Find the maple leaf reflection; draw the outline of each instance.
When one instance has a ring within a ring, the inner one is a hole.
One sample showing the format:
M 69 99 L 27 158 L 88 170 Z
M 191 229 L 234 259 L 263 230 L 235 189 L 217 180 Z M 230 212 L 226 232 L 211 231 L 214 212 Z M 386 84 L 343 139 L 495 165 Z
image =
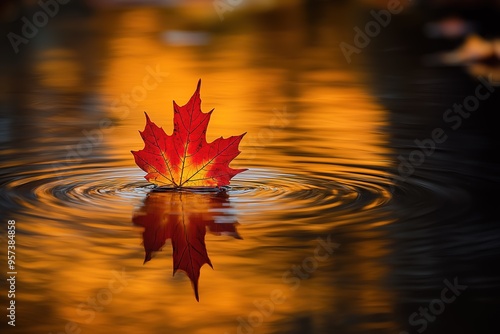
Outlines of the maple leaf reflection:
M 206 230 L 215 235 L 228 235 L 240 240 L 241 238 L 236 229 L 237 222 L 235 217 L 232 213 L 227 193 L 223 191 L 219 192 L 155 191 L 148 194 L 142 207 L 135 211 L 132 219 L 134 224 L 144 227 L 143 236 L 143 243 L 145 251 L 145 263 L 151 260 L 153 253 L 162 249 L 168 239 L 171 239 L 173 251 L 173 274 L 180 270 L 185 272 L 191 281 L 196 298 L 199 302 L 198 283 L 201 268 L 205 263 L 213 267 L 208 256 L 205 241 Z

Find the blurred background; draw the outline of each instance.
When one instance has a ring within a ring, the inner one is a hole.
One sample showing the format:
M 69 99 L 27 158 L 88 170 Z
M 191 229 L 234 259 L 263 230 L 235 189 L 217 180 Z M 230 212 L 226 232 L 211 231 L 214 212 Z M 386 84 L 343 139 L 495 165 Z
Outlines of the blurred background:
M 1 308 L 7 307 L 7 220 L 16 220 L 16 327 L 8 325 L 5 315 L 0 323 L 2 333 L 257 333 L 498 333 L 500 279 L 495 271 L 500 253 L 499 215 L 496 210 L 499 180 L 500 1 L 494 0 L 143 0 L 60 0 L 18 1 L 1 0 L 0 5 L 0 122 Z M 211 140 L 247 132 L 232 167 L 250 169 L 234 178 L 226 196 L 216 201 L 206 200 L 207 193 L 185 196 L 186 205 L 171 212 L 167 195 L 164 210 L 148 207 L 151 189 L 129 151 L 144 147 L 137 130 L 144 130 L 144 111 L 169 134 L 172 130 L 172 100 L 185 105 L 201 77 L 202 111 L 214 110 L 206 137 Z M 227 235 L 206 234 L 206 247 L 214 268 L 202 267 L 199 285 L 200 303 L 195 300 L 189 279 L 181 272 L 172 277 L 172 251 L 169 241 L 150 263 L 143 265 L 142 229 L 131 222 L 137 212 L 152 212 L 158 216 L 191 217 L 194 202 L 204 203 L 210 222 L 235 225 L 241 240 Z

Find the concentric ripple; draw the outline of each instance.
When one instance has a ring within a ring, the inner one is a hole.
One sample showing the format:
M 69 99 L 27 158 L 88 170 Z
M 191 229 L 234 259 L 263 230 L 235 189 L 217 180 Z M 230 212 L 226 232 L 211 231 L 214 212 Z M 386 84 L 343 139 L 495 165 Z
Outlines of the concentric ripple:
M 76 216 L 89 211 L 112 215 L 119 214 L 136 206 L 154 187 L 143 179 L 143 172 L 136 168 L 110 167 L 103 168 L 96 164 L 55 170 L 47 164 L 27 167 L 15 175 L 10 174 L 1 180 L 2 186 L 0 193 L 3 203 L 7 203 L 11 210 L 29 212 L 32 216 L 46 217 L 48 211 L 59 216 Z M 277 211 L 300 215 L 310 215 L 327 210 L 357 209 L 361 210 L 382 205 L 390 199 L 390 193 L 381 178 L 366 176 L 360 178 L 326 174 L 314 175 L 305 172 L 297 173 L 287 173 L 273 169 L 253 168 L 235 177 L 227 190 L 231 201 L 241 214 L 258 214 L 264 211 Z
M 348 209 L 354 209 L 361 210 L 365 208 L 381 206 L 390 199 L 390 193 L 384 183 L 384 179 L 373 176 L 365 176 L 364 180 L 356 179 L 355 175 L 349 175 L 322 174 L 322 175 L 305 172 L 287 173 L 265 169 L 252 169 L 236 179 L 230 191 L 234 202 L 243 204 L 240 209 L 247 214 L 267 210 L 284 212 L 288 215 L 293 215 L 297 218 L 317 215 L 324 211 L 333 212 Z

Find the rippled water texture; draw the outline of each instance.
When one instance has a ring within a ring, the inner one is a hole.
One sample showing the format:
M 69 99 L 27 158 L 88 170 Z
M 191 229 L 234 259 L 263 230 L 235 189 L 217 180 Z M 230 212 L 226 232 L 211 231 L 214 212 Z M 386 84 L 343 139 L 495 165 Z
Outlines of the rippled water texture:
M 455 129 L 442 118 L 446 110 L 475 92 L 481 82 L 460 68 L 425 67 L 421 58 L 436 47 L 420 41 L 420 16 L 393 18 L 393 23 L 347 64 L 338 43 L 353 40 L 353 27 L 367 20 L 353 5 L 322 5 L 321 11 L 297 5 L 250 11 L 236 9 L 220 21 L 212 6 L 79 10 L 75 4 L 49 22 L 16 56 L 7 44 L 2 49 L 0 111 L 0 206 L 2 231 L 0 278 L 7 279 L 7 220 L 16 220 L 16 327 L 8 326 L 5 315 L 8 302 L 5 284 L 1 284 L 1 333 L 246 333 L 497 333 L 499 279 L 495 272 L 499 251 L 498 209 L 498 87 Z M 213 192 L 177 197 L 183 204 L 156 210 L 160 221 L 172 215 L 232 226 L 238 233 L 206 233 L 204 242 L 213 267 L 202 266 L 197 303 L 189 279 L 179 271 L 174 277 L 171 241 L 144 265 L 143 227 L 132 223 L 133 217 L 152 209 L 147 196 L 168 204 L 177 203 L 173 196 L 150 195 L 154 187 L 145 180 L 130 151 L 144 147 L 138 131 L 145 127 L 144 110 L 168 133 L 172 132 L 173 100 L 184 105 L 201 77 L 202 111 L 214 109 L 206 139 L 247 133 L 240 146 L 242 152 L 231 166 L 249 170 L 236 176 L 222 198 L 212 201 Z M 441 128 L 447 139 L 433 146 L 428 142 L 436 128 Z M 14 23 L 4 27 L 6 32 L 21 28 Z M 419 163 L 400 165 L 411 158 Z M 420 308 L 430 309 L 426 319 Z M 419 148 L 416 139 L 428 144 Z

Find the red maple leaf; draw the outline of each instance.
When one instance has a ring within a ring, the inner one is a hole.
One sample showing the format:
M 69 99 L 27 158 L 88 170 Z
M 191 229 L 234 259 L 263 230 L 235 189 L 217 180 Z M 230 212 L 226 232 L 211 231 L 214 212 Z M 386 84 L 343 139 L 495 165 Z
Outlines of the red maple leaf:
M 213 267 L 207 252 L 204 238 L 207 230 L 216 235 L 228 235 L 241 240 L 236 228 L 237 222 L 233 215 L 234 222 L 217 223 L 216 220 L 223 217 L 227 222 L 228 195 L 223 192 L 204 194 L 188 192 L 151 192 L 146 198 L 143 206 L 134 213 L 133 223 L 144 227 L 143 238 L 143 243 L 145 251 L 145 263 L 151 260 L 153 252 L 161 250 L 167 240 L 171 239 L 173 251 L 173 274 L 180 270 L 185 272 L 192 283 L 196 298 L 199 302 L 198 283 L 201 268 L 205 263 Z
M 176 188 L 205 186 L 212 187 L 219 187 L 229 185 L 230 179 L 246 169 L 232 169 L 228 164 L 240 153 L 238 146 L 245 133 L 241 135 L 224 138 L 220 137 L 208 144 L 206 140 L 206 133 L 212 110 L 206 114 L 201 111 L 200 89 L 201 83 L 201 78 L 195 92 L 185 106 L 179 106 L 174 102 L 174 129 L 172 135 L 167 135 L 164 130 L 151 121 L 146 112 L 146 125 L 144 131 L 140 132 L 141 136 L 145 143 L 144 149 L 137 151 L 132 151 L 137 165 L 147 173 L 145 179 L 159 186 L 172 186 Z

